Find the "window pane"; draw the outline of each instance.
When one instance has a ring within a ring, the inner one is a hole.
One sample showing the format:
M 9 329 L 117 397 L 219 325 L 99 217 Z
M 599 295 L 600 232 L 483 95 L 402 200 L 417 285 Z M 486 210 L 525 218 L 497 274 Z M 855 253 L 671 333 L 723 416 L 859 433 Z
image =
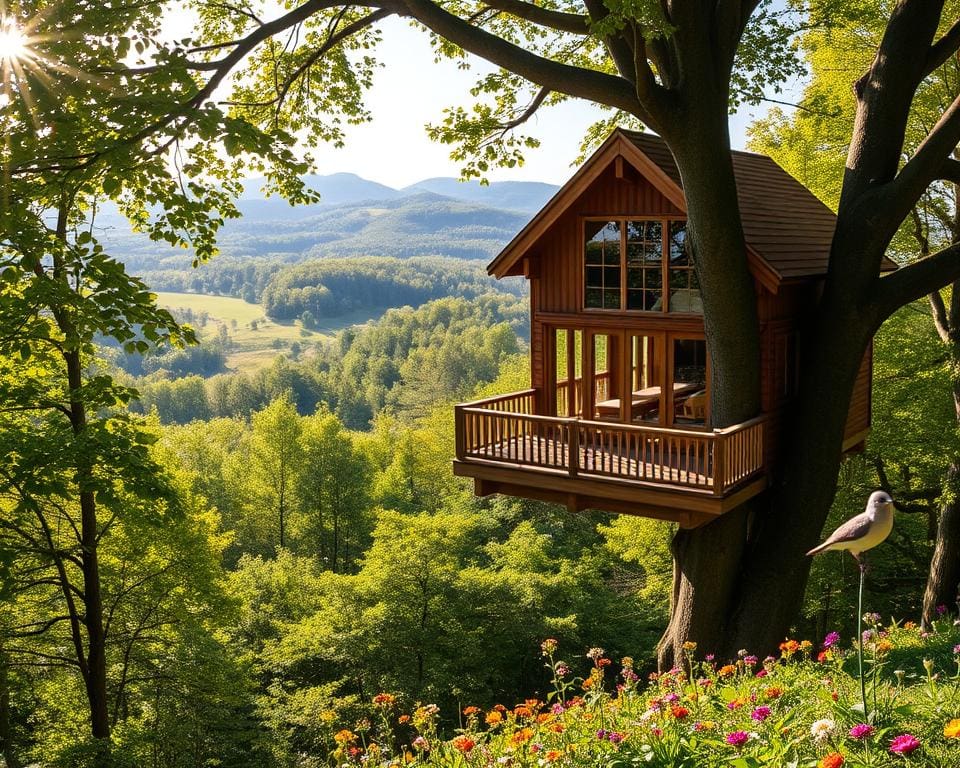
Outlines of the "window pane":
M 603 271 L 601 267 L 588 266 L 586 269 L 586 286 L 591 288 L 594 287 L 602 287 Z
M 604 291 L 604 309 L 620 309 L 620 290 L 619 289 L 608 289 Z
M 660 311 L 662 306 L 661 299 L 661 292 L 658 290 L 648 290 L 644 292 L 644 305 L 643 309 L 646 311 Z
M 643 301 L 643 290 L 629 290 L 627 296 L 627 309 L 632 310 L 644 310 Z
M 670 253 L 669 254 L 671 265 L 684 266 L 691 264 L 686 248 L 686 222 L 670 222 L 670 237 L 669 241 Z
M 621 269 L 621 224 L 616 221 L 586 221 L 585 226 L 585 260 L 584 283 L 585 287 L 584 304 L 586 308 L 596 308 L 619 309 L 619 297 Z M 616 307 L 610 303 L 617 300 Z
M 706 389 L 706 344 L 704 340 L 684 339 L 675 339 L 673 343 L 673 361 L 672 380 L 674 388 L 674 398 L 675 420 L 680 423 L 704 426 L 708 420 L 709 406 Z
M 599 288 L 588 288 L 585 293 L 585 306 L 589 308 L 603 308 L 603 291 Z

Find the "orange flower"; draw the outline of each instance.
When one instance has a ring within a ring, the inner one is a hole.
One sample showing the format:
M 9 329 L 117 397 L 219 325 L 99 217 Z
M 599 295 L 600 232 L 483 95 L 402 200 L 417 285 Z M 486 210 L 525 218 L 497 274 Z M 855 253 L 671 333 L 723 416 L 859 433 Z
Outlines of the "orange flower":
M 841 754 L 834 752 L 822 758 L 818 765 L 818 768 L 839 768 L 844 764 L 845 760 Z
M 514 708 L 514 715 L 518 717 L 522 717 L 529 718 L 532 714 L 529 708 L 523 705 L 519 705 Z
M 380 693 L 373 697 L 373 703 L 377 705 L 385 706 L 389 706 L 395 702 L 395 698 L 392 694 L 386 693 Z
M 559 734 L 565 732 L 565 724 L 557 722 L 552 724 L 548 727 L 551 732 Z
M 552 720 L 554 716 L 550 713 L 542 713 L 537 716 L 536 720 L 538 724 L 544 724 Z
M 718 672 L 718 677 L 727 677 L 732 675 L 736 672 L 736 668 L 733 664 L 729 664 L 720 668 Z
M 776 699 L 780 697 L 784 692 L 782 688 L 778 687 L 770 687 L 765 690 L 766 697 L 772 699 Z
M 563 756 L 562 752 L 558 750 L 549 750 L 545 753 L 544 758 L 548 763 L 553 762 L 559 759 Z
M 475 741 L 466 735 L 461 735 L 456 737 L 452 741 L 452 746 L 463 754 L 469 753 L 475 746 Z
M 490 712 L 486 715 L 485 720 L 486 724 L 490 726 L 495 726 L 501 723 L 502 719 L 503 719 L 501 713 L 495 710 Z
M 778 646 L 784 656 L 788 656 L 800 650 L 800 644 L 795 640 L 787 639 Z
M 406 714 L 403 715 L 402 715 L 398 718 L 398 722 L 401 724 L 405 724 L 409 722 L 410 720 L 410 716 Z
M 944 736 L 948 738 L 960 739 L 960 719 L 953 719 L 944 726 Z
M 674 718 L 680 720 L 684 719 L 689 715 L 689 711 L 686 707 L 680 706 L 673 706 L 671 709 L 671 713 Z
M 468 706 L 463 710 L 463 714 L 468 717 L 477 714 L 481 711 L 479 707 L 473 706 Z
M 524 744 L 530 740 L 534 733 L 533 729 L 526 727 L 513 734 L 510 740 L 512 745 L 520 745 Z
M 342 729 L 334 735 L 334 740 L 339 744 L 343 745 L 356 740 L 357 736 L 347 729 Z

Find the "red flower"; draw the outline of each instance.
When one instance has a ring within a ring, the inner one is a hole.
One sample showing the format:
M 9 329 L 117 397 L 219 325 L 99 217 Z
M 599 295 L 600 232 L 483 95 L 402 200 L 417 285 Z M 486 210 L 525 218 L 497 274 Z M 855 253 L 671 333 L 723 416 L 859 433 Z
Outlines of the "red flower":
M 452 740 L 452 745 L 459 751 L 465 754 L 470 752 L 475 747 L 475 741 L 466 735 L 460 735 Z
M 689 711 L 686 707 L 680 706 L 675 706 L 671 708 L 671 713 L 675 719 L 681 720 L 685 718 L 689 715 Z

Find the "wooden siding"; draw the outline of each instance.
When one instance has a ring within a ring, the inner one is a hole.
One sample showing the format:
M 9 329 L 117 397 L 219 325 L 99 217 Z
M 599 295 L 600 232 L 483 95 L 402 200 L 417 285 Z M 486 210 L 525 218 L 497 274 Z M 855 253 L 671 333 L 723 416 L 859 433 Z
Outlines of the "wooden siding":
M 864 440 L 871 423 L 871 392 L 872 370 L 872 341 L 863 359 L 853 390 L 844 433 L 844 451 L 856 450 Z
M 588 217 L 612 217 L 659 218 L 670 217 L 685 218 L 681 211 L 659 192 L 652 184 L 635 173 L 631 173 L 622 179 L 617 179 L 612 164 L 559 218 L 538 242 L 532 254 L 539 261 L 537 273 L 541 278 L 532 282 L 531 291 L 538 290 L 538 312 L 582 313 L 583 253 L 582 220 Z

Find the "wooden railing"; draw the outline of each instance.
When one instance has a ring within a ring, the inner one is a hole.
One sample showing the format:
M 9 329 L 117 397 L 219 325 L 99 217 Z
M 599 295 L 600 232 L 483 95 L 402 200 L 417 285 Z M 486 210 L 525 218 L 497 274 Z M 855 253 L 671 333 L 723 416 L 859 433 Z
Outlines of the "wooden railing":
M 456 438 L 457 458 L 462 461 L 479 460 L 564 472 L 571 476 L 584 475 L 626 482 L 645 482 L 703 490 L 718 496 L 763 471 L 764 416 L 731 427 L 709 431 L 631 424 L 619 424 L 534 414 L 534 389 L 522 392 L 456 406 Z
M 570 380 L 561 380 L 556 383 L 556 397 L 557 415 L 562 416 L 569 416 L 568 409 L 569 402 L 568 397 L 568 392 L 570 384 Z M 609 372 L 605 371 L 594 375 L 596 391 L 594 400 L 607 400 L 609 389 Z M 574 413 L 581 413 L 583 405 L 582 378 L 578 377 L 573 380 L 575 391 L 575 400 Z

